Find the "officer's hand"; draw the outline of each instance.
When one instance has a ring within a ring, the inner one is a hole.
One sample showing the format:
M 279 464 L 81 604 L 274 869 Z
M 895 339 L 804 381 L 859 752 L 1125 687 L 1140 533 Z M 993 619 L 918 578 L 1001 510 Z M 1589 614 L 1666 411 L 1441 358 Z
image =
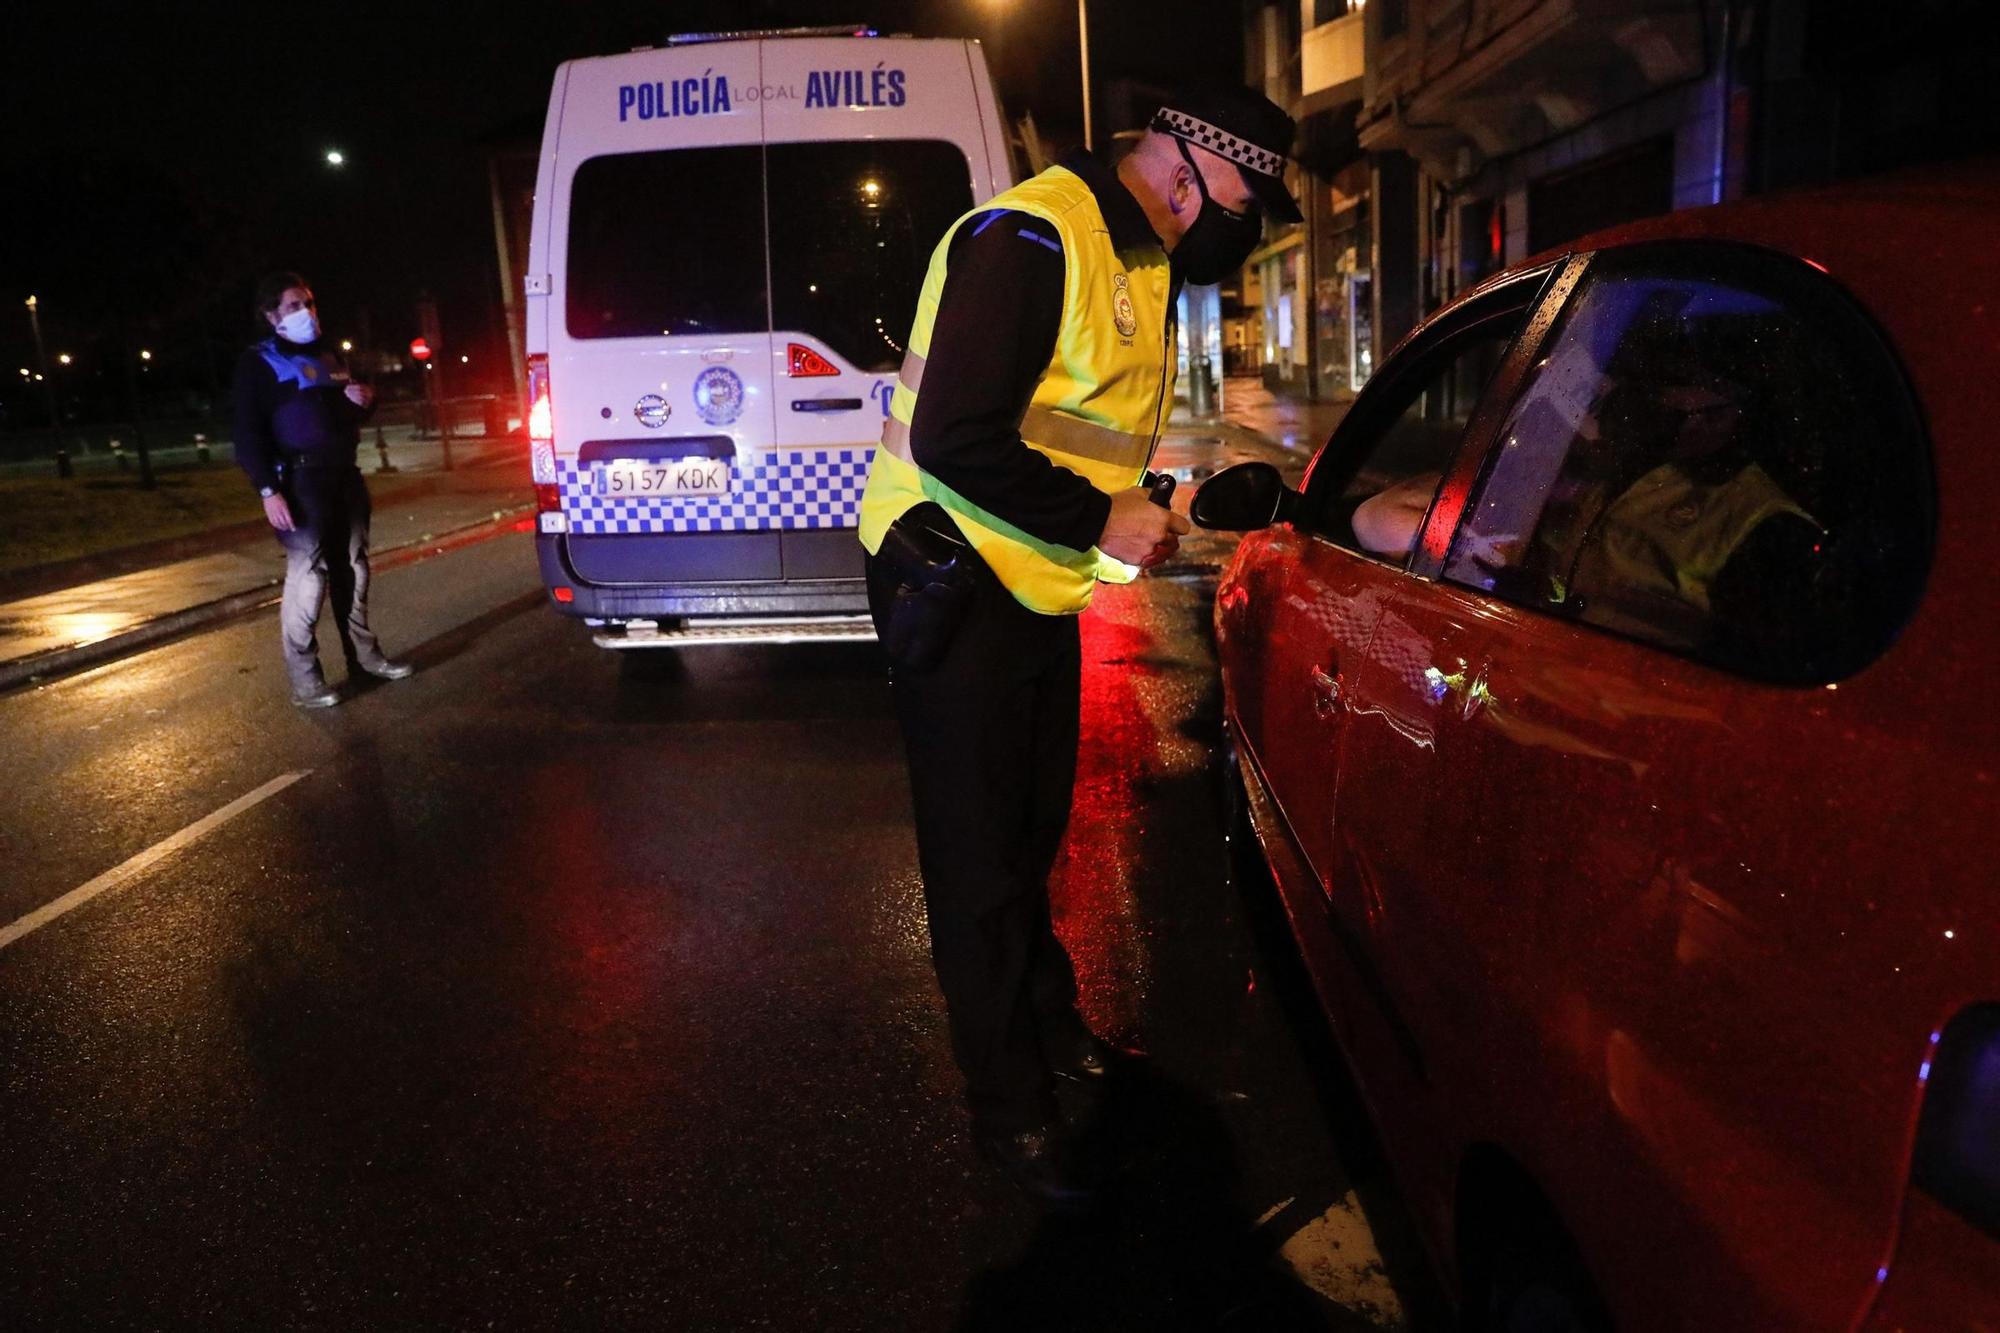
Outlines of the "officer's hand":
M 359 383 L 349 383 L 345 389 L 345 396 L 356 405 L 365 410 L 371 406 L 375 397 L 375 393 L 371 386 Z
M 277 531 L 286 532 L 294 530 L 295 525 L 288 503 L 282 494 L 274 494 L 263 498 L 262 503 L 268 521 Z
M 1189 521 L 1179 514 L 1153 503 L 1148 489 L 1135 487 L 1113 494 L 1110 513 L 1097 545 L 1104 553 L 1129 564 L 1148 568 L 1170 557 L 1178 547 L 1178 536 L 1191 530 Z
M 1154 547 L 1147 557 L 1138 562 L 1140 569 L 1150 569 L 1169 560 L 1177 553 L 1179 545 L 1179 537 L 1170 534 Z

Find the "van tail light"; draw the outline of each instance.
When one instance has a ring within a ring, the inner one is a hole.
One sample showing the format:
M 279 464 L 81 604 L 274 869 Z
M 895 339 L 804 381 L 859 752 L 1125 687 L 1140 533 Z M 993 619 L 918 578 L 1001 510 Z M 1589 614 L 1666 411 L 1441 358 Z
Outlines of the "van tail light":
M 527 358 L 528 394 L 527 427 L 530 444 L 531 470 L 537 513 L 552 513 L 561 511 L 553 437 L 553 416 L 547 355 L 537 354 Z
M 528 433 L 531 442 L 553 443 L 553 417 L 547 356 L 541 353 L 528 357 L 528 407 L 527 411 Z
M 837 376 L 842 372 L 827 357 L 810 347 L 796 343 L 788 343 L 788 376 L 793 377 L 824 377 Z

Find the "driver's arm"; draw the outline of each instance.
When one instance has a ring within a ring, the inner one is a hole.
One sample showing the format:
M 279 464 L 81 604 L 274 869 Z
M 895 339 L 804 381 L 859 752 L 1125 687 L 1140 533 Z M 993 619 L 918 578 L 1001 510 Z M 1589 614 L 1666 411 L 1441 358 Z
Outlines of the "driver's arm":
M 1405 555 L 1413 549 L 1432 499 L 1441 481 L 1440 473 L 1424 473 L 1403 480 L 1362 502 L 1353 515 L 1352 526 L 1359 544 L 1367 551 L 1385 555 Z

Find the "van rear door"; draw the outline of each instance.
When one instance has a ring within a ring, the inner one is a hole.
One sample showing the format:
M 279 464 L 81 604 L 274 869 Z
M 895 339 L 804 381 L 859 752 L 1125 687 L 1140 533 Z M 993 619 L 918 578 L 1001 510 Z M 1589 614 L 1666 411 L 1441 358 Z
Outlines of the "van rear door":
M 574 557 L 583 569 L 582 545 L 600 535 L 731 530 L 728 511 L 710 492 L 741 487 L 773 440 L 772 358 L 764 245 L 763 128 L 756 43 L 732 43 L 657 50 L 573 63 L 564 96 L 552 211 L 562 224 L 552 280 L 549 343 L 558 469 Z M 767 558 L 725 571 L 727 577 L 778 577 L 775 546 Z
M 1003 150 L 995 154 L 998 113 L 976 44 L 962 42 L 836 39 L 764 41 L 762 98 L 767 140 L 776 438 L 782 447 L 871 450 L 878 441 L 931 251 L 956 218 L 1011 183 Z

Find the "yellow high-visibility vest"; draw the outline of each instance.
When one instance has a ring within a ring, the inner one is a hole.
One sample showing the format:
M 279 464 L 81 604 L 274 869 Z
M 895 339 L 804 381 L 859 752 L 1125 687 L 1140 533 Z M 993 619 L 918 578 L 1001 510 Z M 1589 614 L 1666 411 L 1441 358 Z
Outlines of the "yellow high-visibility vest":
M 858 536 L 870 553 L 878 552 L 885 530 L 911 506 L 930 499 L 946 509 L 1004 586 L 1027 608 L 1045 614 L 1075 614 L 1087 607 L 1097 582 L 1129 583 L 1139 571 L 1093 548 L 1079 551 L 1039 540 L 977 506 L 916 466 L 908 434 L 947 274 L 951 241 L 966 221 L 1001 209 L 1031 214 L 1055 226 L 1066 261 L 1063 313 L 1055 348 L 1020 422 L 1022 441 L 1109 495 L 1138 484 L 1171 407 L 1175 358 L 1171 345 L 1172 287 L 1167 256 L 1156 244 L 1119 252 L 1088 183 L 1066 168 L 1055 167 L 1001 194 L 954 224 L 933 252 L 898 380 L 862 502 Z

